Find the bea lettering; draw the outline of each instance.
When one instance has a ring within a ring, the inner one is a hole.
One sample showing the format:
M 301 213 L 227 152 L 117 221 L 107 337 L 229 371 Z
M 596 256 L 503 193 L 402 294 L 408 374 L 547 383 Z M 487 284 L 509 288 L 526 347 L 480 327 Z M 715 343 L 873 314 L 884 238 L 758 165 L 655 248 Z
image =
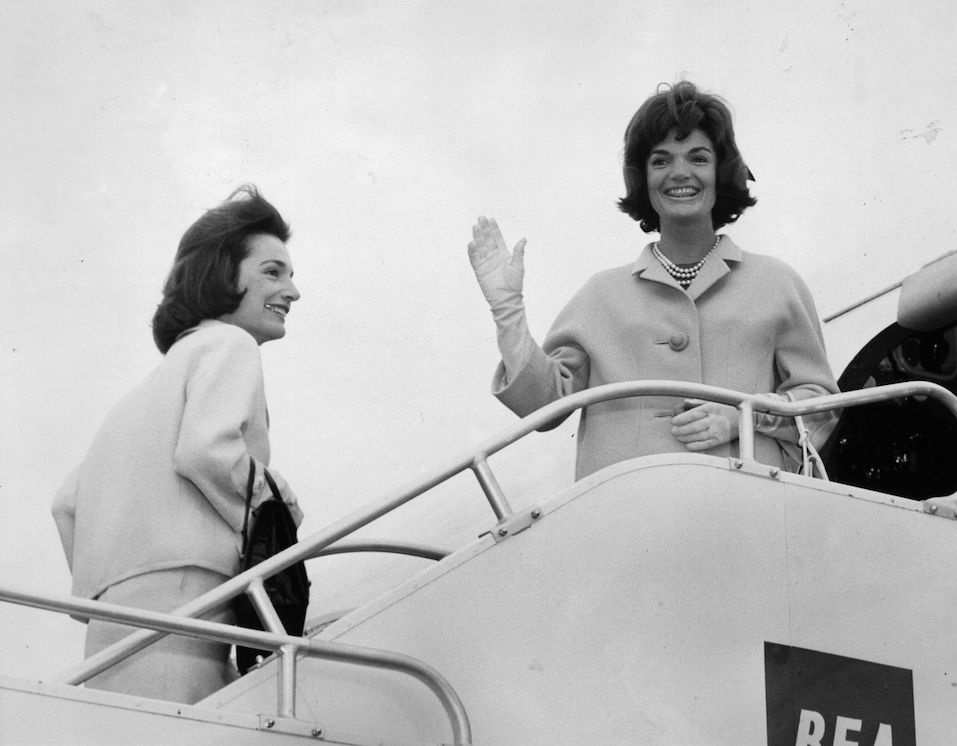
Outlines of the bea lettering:
M 841 716 L 836 716 L 832 740 L 824 741 L 827 730 L 824 717 L 817 711 L 802 709 L 796 735 L 795 746 L 825 746 L 829 744 L 833 746 L 893 746 L 893 737 L 891 724 L 881 723 L 876 734 L 874 741 L 866 744 L 859 740 L 863 720 Z

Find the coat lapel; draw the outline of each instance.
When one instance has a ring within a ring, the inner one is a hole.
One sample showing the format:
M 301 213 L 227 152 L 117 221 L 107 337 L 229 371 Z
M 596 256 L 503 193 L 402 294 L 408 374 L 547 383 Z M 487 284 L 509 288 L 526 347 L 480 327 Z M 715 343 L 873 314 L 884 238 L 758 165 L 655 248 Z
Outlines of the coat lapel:
M 632 274 L 638 278 L 655 282 L 677 289 L 680 293 L 684 291 L 674 278 L 668 273 L 654 256 L 652 252 L 652 244 L 647 244 L 633 265 Z
M 731 263 L 739 263 L 743 257 L 740 249 L 728 236 L 724 235 L 714 253 L 704 265 L 688 289 L 688 294 L 695 301 L 731 270 Z

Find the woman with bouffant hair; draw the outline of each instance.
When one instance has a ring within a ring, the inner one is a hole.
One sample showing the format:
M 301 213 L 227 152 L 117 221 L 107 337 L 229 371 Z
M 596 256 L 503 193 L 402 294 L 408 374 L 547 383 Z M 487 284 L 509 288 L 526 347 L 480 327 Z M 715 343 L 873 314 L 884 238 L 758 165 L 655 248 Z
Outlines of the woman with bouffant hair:
M 672 88 L 665 87 L 643 104 L 630 121 L 625 133 L 624 170 L 626 196 L 619 201 L 619 208 L 639 223 L 644 232 L 654 232 L 660 230 L 660 219 L 650 202 L 646 173 L 648 156 L 654 146 L 665 139 L 672 128 L 676 129 L 675 140 L 684 140 L 696 129 L 701 130 L 712 142 L 717 160 L 715 204 L 711 211 L 713 227 L 717 229 L 736 221 L 747 208 L 756 204 L 756 199 L 750 195 L 746 180 L 753 178 L 736 145 L 731 114 L 725 102 L 718 96 L 700 93 L 692 83 L 683 80 Z
M 53 512 L 73 578 L 73 595 L 149 610 L 171 612 L 238 573 L 247 491 L 251 483 L 254 506 L 264 497 L 264 472 L 271 458 L 259 344 L 284 337 L 286 316 L 299 296 L 286 243 L 290 227 L 253 186 L 244 186 L 199 218 L 183 235 L 153 321 L 153 338 L 165 358 L 107 414 L 80 466 L 67 479 L 54 500 Z M 228 645 L 170 635 L 87 681 L 88 687 L 193 704 L 235 678 Z M 85 654 L 87 658 L 132 633 L 131 627 L 96 619 L 88 621 Z M 271 470 L 298 523 L 303 518 L 292 493 L 278 474 Z M 224 606 L 206 618 L 231 624 L 232 612 Z
M 292 231 L 279 212 L 250 185 L 238 188 L 221 206 L 210 209 L 187 230 L 180 241 L 174 263 L 164 287 L 163 298 L 154 315 L 152 324 L 154 341 L 164 355 L 179 335 L 205 319 L 215 319 L 236 309 L 244 295 L 235 288 L 239 265 L 248 253 L 247 238 L 259 234 L 275 237 L 285 245 Z
M 568 394 L 593 386 L 639 379 L 665 379 L 699 383 L 786 399 L 803 399 L 838 391 L 827 361 L 817 312 L 804 282 L 789 266 L 774 258 L 742 251 L 727 235 L 716 233 L 756 203 L 746 184 L 751 175 L 736 145 L 730 112 L 723 100 L 684 81 L 663 87 L 643 103 L 626 127 L 623 166 L 626 194 L 618 206 L 647 232 L 659 232 L 660 239 L 646 245 L 631 263 L 595 274 L 563 309 L 540 347 L 528 331 L 523 298 L 524 238 L 510 252 L 495 221 L 481 216 L 474 226 L 468 254 L 481 289 L 493 313 L 502 360 L 492 381 L 493 394 L 522 417 Z M 597 403 L 583 410 L 580 418 L 576 475 L 581 477 L 624 459 L 655 453 L 691 451 L 723 456 L 737 454 L 738 412 L 733 406 L 658 396 Z M 791 419 L 758 413 L 755 420 L 755 455 L 759 461 L 789 467 L 796 465 L 798 433 Z M 812 444 L 820 445 L 834 426 L 832 413 L 806 417 Z

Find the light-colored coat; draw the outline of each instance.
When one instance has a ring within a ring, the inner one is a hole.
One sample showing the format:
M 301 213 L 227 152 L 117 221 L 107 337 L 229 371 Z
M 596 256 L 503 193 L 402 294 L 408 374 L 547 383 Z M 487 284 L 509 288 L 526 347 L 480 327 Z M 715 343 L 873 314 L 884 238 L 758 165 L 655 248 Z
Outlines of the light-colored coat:
M 788 393 L 797 400 L 838 391 L 826 357 L 822 335 L 814 304 L 805 283 L 788 265 L 774 258 L 741 251 L 726 235 L 686 292 L 664 269 L 647 246 L 633 264 L 604 271 L 592 277 L 560 313 L 541 347 L 532 344 L 529 359 L 510 382 L 501 363 L 493 381 L 493 394 L 521 417 L 572 392 L 617 381 L 661 379 L 702 383 L 749 393 Z M 680 400 L 667 397 L 642 397 L 594 404 L 581 413 L 576 471 L 578 478 L 618 461 L 642 455 L 687 450 L 672 434 L 670 421 Z M 766 463 L 784 464 L 780 442 L 797 442 L 797 431 L 790 420 L 759 414 L 755 442 L 755 458 Z M 806 418 L 814 444 L 820 445 L 834 426 L 833 413 Z M 714 455 L 733 455 L 737 442 L 709 450 Z
M 238 569 L 250 457 L 256 464 L 253 505 L 263 498 L 263 470 L 270 460 L 267 413 L 259 348 L 252 336 L 240 327 L 208 319 L 174 343 L 160 365 L 112 409 L 99 429 L 83 462 L 67 479 L 54 500 L 53 513 L 73 576 L 73 595 L 94 598 L 114 583 L 143 573 L 193 566 L 231 577 Z M 302 516 L 287 485 L 276 479 L 298 522 Z

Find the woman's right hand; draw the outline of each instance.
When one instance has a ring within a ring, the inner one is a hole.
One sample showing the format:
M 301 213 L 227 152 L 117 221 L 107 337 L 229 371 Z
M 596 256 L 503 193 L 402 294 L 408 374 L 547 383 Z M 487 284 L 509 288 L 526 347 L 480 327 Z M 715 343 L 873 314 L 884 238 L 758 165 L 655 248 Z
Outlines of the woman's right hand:
M 480 216 L 472 229 L 473 239 L 468 245 L 469 258 L 482 292 L 489 304 L 493 309 L 516 299 L 521 299 L 523 286 L 525 238 L 521 239 L 510 253 L 500 230 L 495 220 Z

